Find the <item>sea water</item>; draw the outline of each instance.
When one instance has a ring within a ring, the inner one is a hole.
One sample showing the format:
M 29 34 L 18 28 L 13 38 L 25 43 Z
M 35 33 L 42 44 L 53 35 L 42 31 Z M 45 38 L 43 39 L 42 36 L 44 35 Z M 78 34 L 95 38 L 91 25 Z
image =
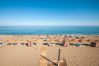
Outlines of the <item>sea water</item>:
M 88 34 L 99 35 L 99 26 L 0 26 L 0 34 Z

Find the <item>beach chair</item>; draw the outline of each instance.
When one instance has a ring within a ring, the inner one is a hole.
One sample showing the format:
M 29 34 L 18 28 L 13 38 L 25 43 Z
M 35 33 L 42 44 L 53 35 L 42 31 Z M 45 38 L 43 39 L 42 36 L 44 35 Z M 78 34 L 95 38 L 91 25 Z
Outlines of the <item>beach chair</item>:
M 0 43 L 0 46 L 3 46 L 3 43 Z
M 75 45 L 76 46 L 78 47 L 82 44 L 77 43 L 73 45 Z
M 91 47 L 96 47 L 96 42 L 91 42 Z

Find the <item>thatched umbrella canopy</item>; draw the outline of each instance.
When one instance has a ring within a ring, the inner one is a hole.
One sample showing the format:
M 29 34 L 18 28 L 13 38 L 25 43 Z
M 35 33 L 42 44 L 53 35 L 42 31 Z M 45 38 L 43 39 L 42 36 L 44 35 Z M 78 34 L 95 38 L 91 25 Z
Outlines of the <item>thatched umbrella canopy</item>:
M 36 41 L 36 43 L 41 45 L 42 43 L 43 45 L 43 40 L 40 39 Z
M 4 43 L 4 39 L 2 38 L 0 38 L 0 43 Z

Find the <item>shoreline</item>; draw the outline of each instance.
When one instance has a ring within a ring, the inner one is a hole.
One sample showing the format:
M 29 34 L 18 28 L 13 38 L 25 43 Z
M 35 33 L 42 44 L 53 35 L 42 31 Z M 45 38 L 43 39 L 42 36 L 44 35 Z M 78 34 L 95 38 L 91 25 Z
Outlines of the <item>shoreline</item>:
M 0 34 L 1 35 L 79 35 L 77 36 L 82 35 L 94 35 L 99 36 L 99 34 Z

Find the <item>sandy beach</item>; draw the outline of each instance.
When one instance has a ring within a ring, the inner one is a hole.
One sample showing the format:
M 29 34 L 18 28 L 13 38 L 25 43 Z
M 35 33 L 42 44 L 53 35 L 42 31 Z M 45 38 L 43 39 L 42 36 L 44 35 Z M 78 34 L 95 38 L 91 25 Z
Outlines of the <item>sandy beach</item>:
M 63 59 L 63 57 L 66 61 L 66 66 L 99 66 L 99 45 L 98 47 L 99 41 L 99 36 L 97 35 L 0 35 L 0 43 L 2 43 L 4 44 L 1 44 L 0 49 L 0 66 L 41 66 L 40 63 L 42 59 L 40 55 L 42 54 L 42 48 L 44 47 L 46 49 L 43 55 L 44 55 L 49 59 L 53 61 L 57 61 L 58 57 L 58 51 L 59 47 L 61 49 L 60 58 Z M 62 43 L 64 39 L 66 42 L 67 43 L 74 43 L 74 44 L 79 42 L 78 41 L 79 39 L 83 40 L 78 43 L 85 44 L 90 44 L 92 42 L 96 42 L 96 47 L 91 47 L 90 45 L 88 46 L 79 46 L 79 47 L 74 45 L 70 46 L 72 45 L 66 46 L 55 45 L 53 44 Z M 45 42 L 50 44 L 52 44 L 48 46 L 44 44 Z M 28 43 L 29 45 L 29 46 L 24 44 L 24 43 Z M 35 47 L 35 42 L 38 45 L 36 46 Z M 49 61 L 45 62 L 48 63 L 48 62 Z M 30 44 L 32 43 L 33 45 Z
M 67 66 L 99 66 L 99 48 L 83 47 L 79 48 L 71 47 L 46 47 L 47 49 L 47 58 L 51 59 L 49 60 L 57 61 L 57 56 L 58 48 L 61 48 L 61 60 L 63 57 L 67 60 L 66 61 Z M 34 49 L 36 48 L 30 47 L 21 47 L 7 46 L 3 46 L 5 47 L 0 47 L 0 66 L 39 66 L 40 58 L 40 49 L 38 48 Z

